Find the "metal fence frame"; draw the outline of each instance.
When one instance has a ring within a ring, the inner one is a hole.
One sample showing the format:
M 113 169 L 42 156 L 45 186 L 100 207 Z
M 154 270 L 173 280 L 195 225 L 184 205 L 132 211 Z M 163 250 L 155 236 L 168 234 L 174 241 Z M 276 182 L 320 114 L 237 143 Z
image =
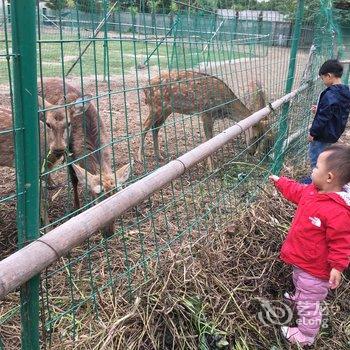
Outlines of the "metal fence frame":
M 19 234 L 19 251 L 8 258 L 0 262 L 0 297 L 4 297 L 7 293 L 21 285 L 22 349 L 40 349 L 39 330 L 39 278 L 36 274 L 94 233 L 101 223 L 94 223 L 88 228 L 82 224 L 89 216 L 98 212 L 108 214 L 104 220 L 109 221 L 148 196 L 182 174 L 194 164 L 204 159 L 244 130 L 271 112 L 271 108 L 266 108 L 234 126 L 193 150 L 175 160 L 96 206 L 73 218 L 39 239 L 39 204 L 40 194 L 39 183 L 40 179 L 39 168 L 39 135 L 38 124 L 33 122 L 37 117 L 37 94 L 36 13 L 36 1 L 32 0 L 11 1 L 13 53 L 12 51 L 14 84 L 13 94 L 16 136 L 15 138 L 17 179 L 18 209 L 17 221 Z M 301 36 L 302 11 L 305 1 L 300 0 L 296 24 L 293 35 L 288 76 L 284 97 L 270 105 L 273 110 L 283 105 L 282 117 L 279 127 L 279 136 L 275 150 L 274 171 L 278 172 L 281 168 L 283 159 L 283 144 L 286 140 L 286 132 L 288 116 L 288 101 L 310 86 L 304 85 L 291 93 L 295 71 L 296 56 Z M 71 239 L 70 243 L 56 238 L 68 234 Z M 34 263 L 37 256 L 44 257 L 45 264 Z M 36 267 L 29 269 L 28 258 Z M 30 276 L 31 280 L 23 284 Z M 120 201 L 123 197 L 125 202 Z M 74 235 L 70 234 L 73 229 Z M 159 182 L 160 177 L 163 181 Z

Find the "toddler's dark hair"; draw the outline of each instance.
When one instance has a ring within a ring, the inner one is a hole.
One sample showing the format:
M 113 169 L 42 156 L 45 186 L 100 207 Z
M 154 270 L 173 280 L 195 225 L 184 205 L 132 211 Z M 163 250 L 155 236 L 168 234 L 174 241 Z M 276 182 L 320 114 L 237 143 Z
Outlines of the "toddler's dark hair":
M 344 144 L 336 143 L 324 149 L 324 151 L 331 152 L 326 159 L 327 165 L 328 170 L 334 172 L 339 182 L 342 186 L 350 182 L 350 147 Z
M 343 67 L 341 63 L 336 59 L 330 59 L 323 63 L 319 70 L 319 76 L 324 75 L 330 73 L 334 74 L 334 76 L 339 78 L 342 76 L 343 72 Z

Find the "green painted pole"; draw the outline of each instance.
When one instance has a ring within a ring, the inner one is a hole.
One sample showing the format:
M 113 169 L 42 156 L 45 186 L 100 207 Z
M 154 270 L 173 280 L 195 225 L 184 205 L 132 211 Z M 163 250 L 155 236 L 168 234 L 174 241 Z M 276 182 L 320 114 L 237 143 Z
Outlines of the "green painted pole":
M 295 74 L 296 58 L 301 34 L 302 22 L 303 18 L 304 6 L 304 0 L 299 0 L 297 9 L 295 26 L 292 38 L 291 51 L 290 53 L 289 66 L 285 92 L 287 94 L 291 92 L 294 81 Z M 282 167 L 284 158 L 283 147 L 283 143 L 287 136 L 288 124 L 289 102 L 284 104 L 279 122 L 278 132 L 278 136 L 275 144 L 274 153 L 275 157 L 274 162 L 272 167 L 272 171 L 274 174 L 278 174 Z
M 172 31 L 173 39 L 172 52 L 171 57 L 170 64 L 169 68 L 170 70 L 174 68 L 174 60 L 176 59 L 177 55 L 177 45 L 176 40 L 177 42 L 178 23 L 180 22 L 180 18 L 179 15 L 176 15 L 176 17 L 175 22 L 174 22 L 172 27 L 170 28 L 174 29 Z
M 12 23 L 12 37 L 14 58 L 13 63 L 14 108 L 15 124 L 17 131 L 15 136 L 16 154 L 16 181 L 18 197 L 17 202 L 17 214 L 18 244 L 20 249 L 29 242 L 39 237 L 39 135 L 37 93 L 36 43 L 36 0 L 18 0 L 11 1 Z M 21 327 L 22 349 L 39 349 L 39 276 L 36 276 L 21 287 Z
M 107 65 L 108 43 L 108 39 L 107 18 L 104 19 L 104 39 L 103 48 L 104 52 L 103 61 L 103 79 L 104 83 L 106 81 L 107 71 Z M 103 0 L 103 5 L 105 16 L 106 18 L 106 15 L 108 11 L 107 4 L 106 0 Z

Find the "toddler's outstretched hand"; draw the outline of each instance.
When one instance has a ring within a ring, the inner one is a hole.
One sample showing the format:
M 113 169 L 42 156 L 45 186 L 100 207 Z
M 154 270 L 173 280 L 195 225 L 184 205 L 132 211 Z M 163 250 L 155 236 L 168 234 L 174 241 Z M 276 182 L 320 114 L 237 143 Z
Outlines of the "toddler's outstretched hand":
M 274 175 L 270 175 L 269 178 L 270 181 L 274 183 L 275 182 L 279 180 L 279 176 Z
M 330 287 L 331 289 L 335 289 L 339 286 L 341 279 L 341 272 L 333 268 L 330 273 L 330 277 L 329 281 Z

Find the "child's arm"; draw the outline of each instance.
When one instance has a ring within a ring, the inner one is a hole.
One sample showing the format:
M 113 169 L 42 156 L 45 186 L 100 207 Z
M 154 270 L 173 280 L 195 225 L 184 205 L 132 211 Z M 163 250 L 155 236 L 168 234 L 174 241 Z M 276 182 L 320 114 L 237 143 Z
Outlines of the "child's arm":
M 332 289 L 337 288 L 340 282 L 341 276 L 341 272 L 347 268 L 349 264 L 350 254 L 350 229 L 349 225 L 350 219 L 350 215 L 347 213 L 334 213 L 334 217 L 329 219 L 327 226 L 326 232 L 326 236 L 328 243 L 328 256 L 327 260 L 331 267 L 330 283 Z
M 268 178 L 274 183 L 274 184 L 276 188 L 280 191 L 285 198 L 292 202 L 296 204 L 298 204 L 299 201 L 302 195 L 303 190 L 305 189 L 305 185 L 302 185 L 293 180 L 289 179 L 285 177 L 279 177 L 275 175 L 273 175 Z
M 326 93 L 320 101 L 320 104 L 309 131 L 310 136 L 315 137 L 316 137 L 322 134 L 325 127 L 327 123 L 332 117 L 336 108 L 340 108 L 333 102 L 335 101 L 331 102 Z

